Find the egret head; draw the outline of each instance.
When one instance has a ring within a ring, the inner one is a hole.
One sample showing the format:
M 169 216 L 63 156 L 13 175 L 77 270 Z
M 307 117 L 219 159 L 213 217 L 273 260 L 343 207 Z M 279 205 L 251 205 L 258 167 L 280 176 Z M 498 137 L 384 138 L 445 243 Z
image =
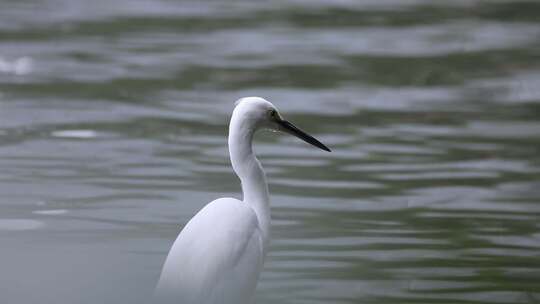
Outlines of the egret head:
M 284 132 L 295 136 L 310 144 L 311 144 L 323 150 L 330 152 L 331 150 L 319 141 L 313 137 L 292 124 L 292 123 L 284 119 L 279 113 L 276 107 L 268 101 L 260 97 L 247 97 L 239 99 L 235 103 L 236 106 L 233 113 L 233 120 L 237 117 L 241 117 L 247 128 L 251 128 L 255 130 L 262 129 L 266 129 Z

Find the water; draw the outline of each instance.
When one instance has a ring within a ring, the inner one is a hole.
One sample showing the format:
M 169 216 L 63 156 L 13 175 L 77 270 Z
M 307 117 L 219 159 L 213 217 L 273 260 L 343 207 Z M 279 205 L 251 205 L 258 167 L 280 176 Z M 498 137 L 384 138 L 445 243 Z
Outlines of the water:
M 185 222 L 206 203 L 219 196 L 239 196 L 239 185 L 230 168 L 226 147 L 227 123 L 235 99 L 256 94 L 273 101 L 287 118 L 309 131 L 333 149 L 333 153 L 320 152 L 291 137 L 260 133 L 256 148 L 267 171 L 272 195 L 273 243 L 257 290 L 257 303 L 540 303 L 540 4 L 535 1 L 363 1 L 221 2 L 29 0 L 0 2 L 0 303 L 147 303 L 170 245 Z

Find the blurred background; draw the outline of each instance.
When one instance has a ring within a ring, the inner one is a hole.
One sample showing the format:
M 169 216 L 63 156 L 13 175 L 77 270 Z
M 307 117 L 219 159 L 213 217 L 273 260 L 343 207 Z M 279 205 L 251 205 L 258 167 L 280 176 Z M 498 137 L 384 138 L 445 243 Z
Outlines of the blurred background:
M 164 1 L 4 0 L 0 2 L 0 303 L 147 303 L 168 250 L 183 225 L 203 205 L 219 196 L 240 196 L 239 182 L 230 169 L 226 141 L 228 120 L 236 98 L 254 95 L 268 98 L 290 119 L 331 147 L 333 153 L 324 153 L 291 137 L 260 133 L 255 147 L 268 174 L 273 208 L 273 242 L 257 291 L 257 303 L 540 303 L 540 1 L 440 1 L 406 0 L 311 1 Z

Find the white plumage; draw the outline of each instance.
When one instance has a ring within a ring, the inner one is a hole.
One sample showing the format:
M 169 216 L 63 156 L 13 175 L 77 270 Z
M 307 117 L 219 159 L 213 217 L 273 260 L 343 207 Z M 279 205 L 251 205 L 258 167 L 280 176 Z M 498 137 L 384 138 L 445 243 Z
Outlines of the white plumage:
M 161 300 L 177 303 L 249 303 L 252 298 L 263 261 L 263 242 L 256 215 L 250 206 L 236 199 L 230 198 L 220 198 L 208 204 L 187 224 L 175 242 L 167 258 L 160 280 L 157 291 Z
M 156 300 L 160 303 L 193 304 L 241 304 L 253 302 L 256 286 L 265 258 L 270 236 L 270 216 L 269 197 L 265 174 L 252 149 L 253 136 L 257 130 L 264 128 L 283 131 L 294 135 L 322 149 L 330 151 L 326 146 L 283 119 L 271 103 L 259 97 L 249 97 L 238 100 L 230 121 L 228 143 L 232 166 L 242 183 L 243 201 L 232 198 L 221 198 L 213 201 L 200 210 L 186 225 L 175 241 L 167 257 L 156 290 Z

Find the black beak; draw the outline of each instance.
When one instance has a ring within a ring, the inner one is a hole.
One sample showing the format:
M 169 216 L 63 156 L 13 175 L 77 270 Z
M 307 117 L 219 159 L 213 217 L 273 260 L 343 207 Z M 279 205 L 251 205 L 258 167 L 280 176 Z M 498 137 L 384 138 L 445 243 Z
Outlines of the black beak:
M 331 150 L 326 146 L 316 139 L 295 126 L 291 123 L 285 120 L 279 119 L 278 118 L 277 123 L 279 126 L 281 131 L 288 133 L 297 137 L 308 143 L 326 151 L 331 152 Z

